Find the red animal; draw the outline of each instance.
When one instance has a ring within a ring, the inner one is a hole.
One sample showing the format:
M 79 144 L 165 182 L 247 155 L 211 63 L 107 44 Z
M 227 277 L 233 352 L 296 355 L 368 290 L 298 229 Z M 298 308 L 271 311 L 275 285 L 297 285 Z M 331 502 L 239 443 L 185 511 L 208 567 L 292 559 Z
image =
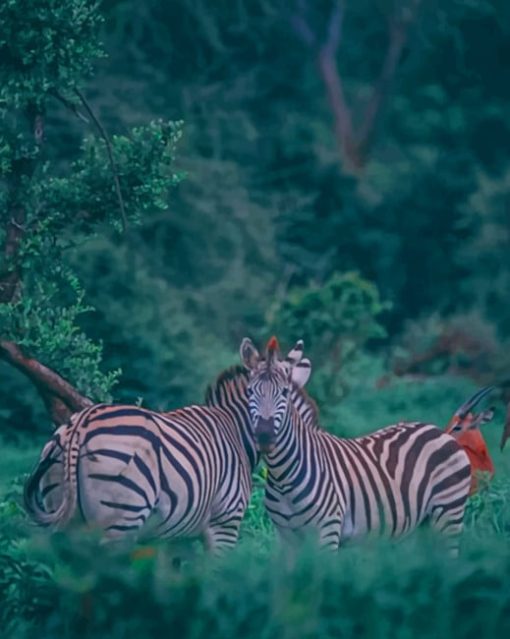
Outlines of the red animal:
M 472 409 L 487 395 L 492 391 L 494 387 L 487 387 L 479 391 L 457 410 L 445 429 L 447 433 L 451 434 L 464 449 L 468 455 L 471 465 L 471 482 L 470 495 L 475 493 L 492 479 L 495 473 L 495 468 L 479 426 L 492 420 L 494 415 L 494 409 L 490 408 L 478 414 L 473 413 Z

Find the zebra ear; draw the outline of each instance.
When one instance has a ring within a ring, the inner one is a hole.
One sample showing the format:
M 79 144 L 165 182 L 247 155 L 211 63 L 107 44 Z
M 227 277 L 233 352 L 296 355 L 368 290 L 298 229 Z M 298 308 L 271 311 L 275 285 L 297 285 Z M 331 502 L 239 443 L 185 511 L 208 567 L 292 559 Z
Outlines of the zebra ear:
M 240 348 L 240 352 L 241 360 L 243 364 L 247 369 L 251 370 L 255 368 L 259 361 L 260 357 L 259 353 L 249 338 L 243 338 Z
M 294 366 L 300 362 L 303 356 L 304 343 L 303 340 L 298 340 L 292 350 L 288 354 L 286 358 L 286 362 L 287 362 L 292 366 Z
M 311 364 L 310 359 L 304 358 L 292 367 L 291 372 L 291 378 L 292 382 L 300 388 L 304 387 L 308 380 L 310 376 L 311 372 Z

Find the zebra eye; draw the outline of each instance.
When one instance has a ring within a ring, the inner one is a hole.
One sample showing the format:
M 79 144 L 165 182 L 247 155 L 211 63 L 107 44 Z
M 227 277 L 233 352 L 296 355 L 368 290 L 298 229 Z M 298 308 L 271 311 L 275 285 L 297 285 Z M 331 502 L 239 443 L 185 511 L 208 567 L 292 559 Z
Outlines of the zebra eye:
M 253 395 L 253 390 L 251 388 L 247 388 L 246 391 L 247 396 L 250 397 Z
M 289 390 L 288 388 L 284 388 L 283 390 L 282 388 L 282 395 L 285 399 L 288 396 Z

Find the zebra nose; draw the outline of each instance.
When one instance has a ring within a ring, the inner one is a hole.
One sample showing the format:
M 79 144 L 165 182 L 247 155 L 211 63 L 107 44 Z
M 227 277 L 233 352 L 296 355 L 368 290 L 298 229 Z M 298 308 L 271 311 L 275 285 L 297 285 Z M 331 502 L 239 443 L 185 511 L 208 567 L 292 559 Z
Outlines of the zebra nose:
M 270 452 L 274 447 L 274 441 L 275 437 L 274 428 L 274 418 L 267 419 L 260 417 L 256 426 L 255 433 L 258 446 L 261 452 Z

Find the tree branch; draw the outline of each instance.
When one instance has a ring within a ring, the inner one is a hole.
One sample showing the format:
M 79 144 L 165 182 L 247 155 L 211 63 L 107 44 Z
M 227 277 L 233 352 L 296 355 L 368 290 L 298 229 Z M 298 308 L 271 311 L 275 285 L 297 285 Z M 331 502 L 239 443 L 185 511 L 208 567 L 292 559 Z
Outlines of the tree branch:
M 79 111 L 77 107 L 74 103 L 63 96 L 56 90 L 50 93 L 59 101 L 79 119 L 86 124 L 90 124 L 90 121 Z
M 297 0 L 298 10 L 291 18 L 291 23 L 295 32 L 302 41 L 313 50 L 322 80 L 325 87 L 329 104 L 333 115 L 335 135 L 340 151 L 344 167 L 349 172 L 358 172 L 364 165 L 376 134 L 378 124 L 392 84 L 404 48 L 409 36 L 409 30 L 416 18 L 421 0 L 411 0 L 406 6 L 398 8 L 390 19 L 388 32 L 389 36 L 388 46 L 379 75 L 365 109 L 359 128 L 360 133 L 356 134 L 351 111 L 347 102 L 342 79 L 336 60 L 336 55 L 340 44 L 344 11 L 344 3 L 340 0 L 335 0 L 330 14 L 323 43 L 319 45 L 317 37 L 306 18 L 308 11 L 306 0 Z
M 302 41 L 313 50 L 319 72 L 326 90 L 328 102 L 333 115 L 335 136 L 344 165 L 344 168 L 350 172 L 357 169 L 358 165 L 357 151 L 354 139 L 352 116 L 346 100 L 342 79 L 337 67 L 336 56 L 341 37 L 344 9 L 342 0 L 335 0 L 328 20 L 325 36 L 321 44 L 307 21 L 308 6 L 305 0 L 298 0 L 298 12 L 291 17 L 291 23 L 295 32 Z
M 5 241 L 3 248 L 4 267 L 0 275 L 0 303 L 10 303 L 14 298 L 19 288 L 21 272 L 19 253 L 26 230 L 25 224 L 26 220 L 26 214 L 22 203 L 23 199 L 20 190 L 23 177 L 32 177 L 35 169 L 35 162 L 32 156 L 22 156 L 14 159 L 9 181 L 8 209 L 10 213 L 10 218 L 6 225 Z M 38 148 L 42 147 L 44 139 L 44 121 L 43 114 L 36 106 L 27 106 L 26 115 L 30 122 L 35 143 Z
M 295 32 L 306 45 L 310 47 L 316 46 L 316 36 L 308 23 L 306 19 L 307 8 L 305 0 L 298 0 L 297 4 L 298 6 L 298 12 L 290 16 L 290 22 Z
M 344 9 L 342 0 L 335 0 L 328 23 L 327 30 L 327 37 L 322 49 L 327 50 L 332 56 L 336 54 L 340 43 L 342 28 Z
M 98 130 L 105 143 L 114 181 L 118 201 L 120 210 L 123 232 L 126 233 L 127 229 L 127 219 L 124 202 L 121 189 L 119 175 L 113 153 L 113 148 L 107 132 L 93 111 L 85 97 L 79 89 L 75 88 L 75 92 L 93 122 Z
M 358 138 L 358 143 L 360 159 L 366 158 L 374 140 L 378 123 L 389 94 L 403 50 L 408 40 L 410 27 L 415 20 L 421 0 L 412 0 L 411 7 L 402 9 L 402 16 L 392 16 L 389 21 L 388 28 L 388 35 L 389 39 L 388 46 L 379 76 L 365 110 Z
M 6 340 L 0 338 L 0 359 L 5 361 L 27 376 L 38 390 L 54 423 L 58 425 L 68 420 L 71 414 L 93 403 L 90 399 L 83 396 L 68 382 L 57 373 L 36 360 L 25 355 L 20 347 L 12 341 Z M 12 172 L 11 182 L 9 186 L 9 203 L 10 219 L 7 223 L 3 253 L 6 268 L 0 275 L 0 303 L 8 303 L 13 301 L 21 283 L 22 273 L 19 253 L 24 237 L 27 232 L 25 210 L 23 206 L 23 194 L 20 190 L 22 177 L 33 176 L 35 168 L 35 162 L 32 156 L 18 158 Z M 40 148 L 44 141 L 44 119 L 41 112 L 29 107 L 27 114 L 30 119 L 35 144 Z
M 318 59 L 318 66 L 321 77 L 325 86 L 328 100 L 333 115 L 335 135 L 345 169 L 350 172 L 359 169 L 359 160 L 354 135 L 352 117 L 346 98 L 341 77 L 338 70 L 335 58 L 327 49 L 322 49 L 319 54 Z
M 36 360 L 25 355 L 20 347 L 12 341 L 0 340 L 0 358 L 7 362 L 25 375 L 36 387 L 43 400 L 54 423 L 58 425 L 66 422 L 73 413 L 93 404 L 92 400 L 82 395 L 66 380 L 53 370 Z

